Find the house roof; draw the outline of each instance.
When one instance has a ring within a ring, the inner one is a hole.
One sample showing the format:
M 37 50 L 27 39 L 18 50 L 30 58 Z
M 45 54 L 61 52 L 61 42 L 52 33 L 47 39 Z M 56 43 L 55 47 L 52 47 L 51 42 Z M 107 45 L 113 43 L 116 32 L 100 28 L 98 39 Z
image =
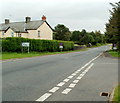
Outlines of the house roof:
M 11 28 L 14 32 L 27 32 L 27 30 L 35 30 L 39 28 L 45 21 L 47 25 L 53 30 L 49 24 L 48 25 L 47 21 L 42 20 L 38 20 L 36 21 L 31 21 L 27 23 L 25 22 L 15 22 L 11 23 L 13 22 L 7 24 L 3 23 L 4 24 L 0 24 L 0 31 L 6 31 L 9 29 L 7 28 Z

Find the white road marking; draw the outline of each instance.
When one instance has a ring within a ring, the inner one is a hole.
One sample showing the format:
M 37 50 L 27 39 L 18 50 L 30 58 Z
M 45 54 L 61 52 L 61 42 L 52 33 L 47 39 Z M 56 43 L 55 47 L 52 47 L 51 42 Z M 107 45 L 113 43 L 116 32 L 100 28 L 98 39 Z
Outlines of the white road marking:
M 82 74 L 86 74 L 86 71 L 83 71 Z
M 77 74 L 73 73 L 72 76 L 75 76 Z
M 46 100 L 49 96 L 53 95 L 51 93 L 46 93 L 43 95 L 35 101 L 43 101 Z M 87 63 L 84 66 L 79 69 L 73 74 L 80 72 L 83 69 L 88 65 L 96 59 L 103 54 L 101 53 L 97 57 L 94 58 L 90 61 Z M 68 94 L 73 89 L 67 88 L 62 92 L 62 94 Z M 49 90 L 49 92 L 54 92 L 57 91 L 59 89 L 59 87 L 55 87 L 50 90 Z M 85 71 L 86 72 L 94 65 L 94 63 L 91 64 Z M 77 79 L 81 79 L 84 76 L 84 74 L 80 74 L 80 76 L 77 77 Z M 66 83 L 62 82 L 57 85 L 57 86 L 62 86 Z M 72 84 L 72 83 L 69 85 L 69 87 L 74 87 L 76 84 Z M 70 79 L 73 78 L 73 76 L 70 76 L 68 77 Z M 66 81 L 66 82 L 70 80 L 66 79 L 64 81 Z M 73 82 L 75 82 L 75 80 Z M 81 76 L 81 75 L 83 75 Z M 76 81 L 77 82 L 77 81 Z
M 83 77 L 78 76 L 77 79 L 81 79 Z
M 50 93 L 46 93 L 43 95 L 38 99 L 35 101 L 43 101 L 47 99 L 47 98 L 53 94 Z
M 85 70 L 85 72 L 88 72 L 88 70 Z
M 50 90 L 48 91 L 53 93 L 56 92 L 59 88 L 59 87 L 55 87 Z
M 70 79 L 74 77 L 72 76 L 67 77 Z
M 62 82 L 56 85 L 59 86 L 60 86 L 60 87 L 64 85 L 66 83 Z
M 78 83 L 80 81 L 78 80 L 74 80 L 73 83 Z
M 78 71 L 77 71 L 73 73 L 75 73 L 76 74 L 80 72 Z
M 81 69 L 77 70 L 79 72 L 82 70 L 79 70 Z
M 104 53 L 100 53 L 100 54 L 91 60 L 82 67 L 80 67 L 82 68 L 78 70 L 81 71 L 83 69 L 96 59 Z
M 81 78 L 82 77 L 86 74 L 80 74 Z
M 63 94 L 67 94 L 73 89 L 67 88 L 61 93 Z
M 93 62 L 86 70 L 89 70 L 94 64 Z
M 71 83 L 69 86 L 70 88 L 74 88 L 76 84 Z
M 67 82 L 71 79 L 65 79 L 62 81 Z

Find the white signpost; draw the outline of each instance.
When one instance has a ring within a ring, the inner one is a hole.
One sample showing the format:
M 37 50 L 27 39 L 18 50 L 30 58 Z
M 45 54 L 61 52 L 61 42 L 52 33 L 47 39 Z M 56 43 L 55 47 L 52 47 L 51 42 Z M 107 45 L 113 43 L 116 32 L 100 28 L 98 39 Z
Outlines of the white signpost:
M 23 51 L 23 47 L 27 47 L 28 48 L 28 52 L 29 54 L 29 49 L 30 43 L 28 42 L 22 42 L 22 53 Z

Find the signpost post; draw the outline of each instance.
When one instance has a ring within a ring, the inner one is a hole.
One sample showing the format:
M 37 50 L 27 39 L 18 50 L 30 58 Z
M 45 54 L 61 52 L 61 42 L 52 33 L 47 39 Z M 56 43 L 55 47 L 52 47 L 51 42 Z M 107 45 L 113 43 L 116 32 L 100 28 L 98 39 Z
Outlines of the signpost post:
M 30 43 L 28 42 L 23 42 L 22 45 L 22 54 L 23 52 L 23 47 L 27 47 L 28 49 L 28 54 L 29 52 L 29 47 Z

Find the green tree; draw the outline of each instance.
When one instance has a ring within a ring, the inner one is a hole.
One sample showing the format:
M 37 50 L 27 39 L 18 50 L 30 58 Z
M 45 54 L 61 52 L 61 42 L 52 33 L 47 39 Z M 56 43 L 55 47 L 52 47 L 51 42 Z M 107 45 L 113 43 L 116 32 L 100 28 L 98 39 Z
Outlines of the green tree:
M 99 31 L 95 31 L 95 39 L 96 43 L 103 43 L 103 38 L 104 34 L 103 34 Z
M 118 48 L 119 51 L 120 49 L 120 2 L 114 4 L 110 3 L 112 6 L 113 7 L 111 11 L 110 9 L 110 15 L 111 15 L 107 24 L 106 25 L 106 33 L 107 41 L 112 43 L 115 44 L 113 43 L 117 44 Z
M 81 45 L 87 44 L 87 40 L 84 39 L 87 38 L 88 35 L 86 34 L 88 34 L 86 30 L 84 29 L 82 29 L 81 33 L 80 31 L 80 36 L 81 36 L 79 40 L 79 44 L 83 44 Z
M 73 31 L 72 33 L 71 40 L 74 41 L 79 41 L 81 37 L 81 32 L 79 31 Z
M 87 33 L 88 32 L 84 29 L 82 29 L 81 33 L 82 37 L 86 35 Z
M 81 43 L 82 42 L 86 45 L 90 44 L 88 43 L 93 43 L 95 41 L 93 37 L 93 36 L 88 33 L 85 34 L 87 35 L 83 35 L 85 36 L 81 39 Z
M 66 27 L 66 26 L 59 24 L 55 27 L 55 31 L 53 35 L 55 36 L 53 36 L 55 40 L 60 40 L 69 41 L 71 36 L 71 31 L 70 33 L 69 28 Z

